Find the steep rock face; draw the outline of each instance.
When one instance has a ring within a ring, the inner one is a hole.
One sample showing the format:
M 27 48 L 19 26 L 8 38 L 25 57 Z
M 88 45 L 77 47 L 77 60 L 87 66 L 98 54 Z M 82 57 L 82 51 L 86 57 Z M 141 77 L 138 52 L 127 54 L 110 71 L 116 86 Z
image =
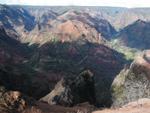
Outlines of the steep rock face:
M 89 26 L 89 25 L 76 20 L 67 20 L 62 22 L 56 21 L 58 20 L 54 20 L 50 23 L 52 24 L 47 24 L 51 27 L 46 27 L 45 25 L 43 29 L 42 25 L 43 27 L 43 24 L 40 24 L 40 31 L 37 27 L 37 29 L 35 29 L 28 34 L 26 34 L 22 36 L 22 40 L 25 42 L 41 44 L 41 45 L 48 42 L 55 42 L 59 41 L 64 42 L 71 42 L 75 41 L 82 40 L 82 42 L 89 41 L 89 42 L 98 43 L 104 43 L 105 40 L 104 39 L 101 35 L 102 34 L 98 33 L 96 29 Z
M 69 11 L 63 14 L 59 15 L 56 13 L 50 10 L 40 11 L 38 9 L 36 13 L 36 8 L 32 11 L 28 10 L 35 18 L 34 26 L 32 30 L 26 32 L 26 29 L 22 28 L 17 28 L 17 33 L 18 33 L 20 37 L 19 36 L 20 41 L 25 42 L 32 43 L 30 44 L 36 43 L 41 44 L 45 43 L 49 41 L 60 40 L 64 42 L 65 41 L 74 41 L 74 40 L 82 38 L 87 40 L 93 42 L 103 43 L 103 38 L 110 39 L 116 32 L 115 30 L 110 24 L 107 20 L 101 19 L 94 17 L 87 13 L 83 13 L 74 11 Z M 68 29 L 69 27 L 75 29 Z M 72 32 L 70 35 L 70 31 Z M 63 29 L 61 28 L 64 27 Z M 67 33 L 66 31 L 67 29 Z
M 51 27 L 52 27 L 50 24 L 52 21 L 57 19 L 57 15 L 58 17 L 59 15 L 53 11 L 49 9 L 45 9 L 45 11 L 42 7 L 42 9 L 35 8 L 35 10 L 33 6 L 33 9 L 27 9 L 28 12 L 35 18 L 35 22 L 36 26 L 34 26 L 38 28 L 38 30 L 43 31 L 50 28 Z
M 34 17 L 29 14 L 29 12 L 28 12 L 21 7 L 16 7 L 4 5 L 0 5 L 0 22 L 5 28 L 13 30 L 17 30 L 17 28 L 21 28 L 23 27 L 26 31 L 30 31 L 34 28 L 35 24 Z
M 101 35 L 107 39 L 110 39 L 112 36 L 113 35 L 117 32 L 115 30 L 107 20 L 103 19 L 100 17 L 99 18 L 95 16 L 92 16 L 92 13 L 91 15 L 92 11 L 91 13 L 86 11 L 81 11 L 83 12 L 79 11 L 71 10 L 59 16 L 58 19 L 65 21 L 68 20 L 77 20 L 83 23 L 87 24 L 92 27 L 96 29 L 100 34 L 101 32 Z
M 52 92 L 41 99 L 41 101 L 43 101 L 49 103 L 50 105 L 54 105 L 54 104 L 58 105 L 69 106 L 77 105 L 75 104 L 86 102 L 86 101 L 92 104 L 95 104 L 96 102 L 95 98 L 94 81 L 93 74 L 89 71 L 85 71 L 80 74 L 80 75 L 76 77 L 72 77 L 68 78 L 69 77 L 60 80 L 57 84 Z
M 22 44 L 14 38 L 7 35 L 4 28 L 1 25 L 0 28 L 0 83 L 10 90 L 18 90 L 22 92 L 31 96 L 33 96 L 36 98 L 40 98 L 48 93 L 49 89 L 48 85 L 49 79 L 48 77 L 42 78 L 43 82 L 41 84 L 41 75 L 45 75 L 45 74 L 38 72 L 33 69 L 28 61 L 30 58 L 31 50 L 26 44 Z M 37 86 L 38 88 L 42 87 L 41 88 L 40 90 L 36 90 Z M 32 92 L 34 89 L 34 93 Z M 53 81 L 52 79 L 51 81 Z
M 90 42 L 96 42 L 94 43 L 98 42 L 96 43 L 100 42 L 98 43 L 102 42 L 103 38 L 102 40 L 102 37 L 99 37 L 99 33 L 93 28 L 92 28 L 87 24 L 85 24 L 79 21 L 74 20 L 72 21 L 69 20 L 59 25 L 57 26 L 59 27 L 57 27 L 61 35 L 62 34 L 66 34 L 67 36 L 67 33 L 70 37 L 70 40 L 73 41 L 80 39 L 83 40 L 88 40 Z M 66 40 L 68 39 L 63 39 L 64 37 L 60 40 L 68 41 Z
M 76 75 L 82 71 L 86 69 L 90 70 L 94 73 L 95 77 L 95 82 L 96 98 L 99 103 L 102 106 L 106 106 L 104 105 L 110 106 L 111 102 L 109 101 L 111 100 L 110 93 L 110 89 L 109 91 L 112 82 L 116 74 L 118 74 L 123 65 L 125 60 L 122 57 L 122 55 L 111 49 L 105 46 L 99 44 L 87 43 L 80 45 L 82 44 L 76 44 L 76 42 L 72 43 L 66 43 L 56 42 L 58 43 L 53 43 L 41 46 L 40 51 L 40 59 L 36 65 L 38 69 L 40 69 L 46 72 L 52 70 L 55 72 L 65 72 L 67 76 Z M 42 59 L 46 59 L 47 60 L 42 60 Z
M 46 18 L 45 16 L 40 18 L 37 22 L 38 23 L 34 29 L 29 33 L 23 33 L 21 36 L 21 40 L 24 42 L 34 43 L 43 44 L 50 41 L 52 42 L 54 41 L 71 42 L 79 40 L 86 40 L 90 42 L 99 43 L 104 43 L 104 37 L 103 32 L 106 36 L 106 34 L 112 34 L 107 32 L 108 29 L 112 29 L 108 27 L 103 27 L 108 25 L 108 23 L 104 21 L 106 20 L 100 21 L 101 25 L 102 23 L 101 27 L 96 27 L 97 24 L 93 22 L 96 20 L 91 20 L 87 19 L 89 18 L 93 18 L 88 15 L 89 17 L 87 18 L 86 15 L 82 17 L 82 14 L 79 13 L 78 15 L 70 15 L 71 12 L 67 12 L 67 14 L 59 15 L 61 16 L 56 16 L 51 19 L 51 16 L 50 17 L 46 15 Z M 42 22 L 45 17 L 46 19 L 46 21 Z M 101 29 L 101 31 L 100 32 L 97 28 Z M 77 19 L 80 17 L 82 19 Z M 51 12 L 52 13 L 51 15 L 53 15 L 53 13 Z M 105 31 L 106 33 L 104 33 Z
M 124 28 L 117 37 L 120 41 L 122 43 L 126 46 L 133 48 L 142 49 L 149 49 L 150 47 L 150 42 L 149 38 L 150 32 L 149 34 L 150 27 L 150 23 L 148 22 L 146 22 L 141 20 L 137 20 L 137 21 L 130 25 Z
M 147 50 L 140 56 L 135 59 L 135 60 L 128 69 L 125 69 L 121 71 L 121 73 L 117 76 L 113 82 L 112 86 L 112 90 L 113 106 L 120 106 L 125 104 L 129 102 L 137 100 L 141 98 L 150 98 L 150 83 L 149 85 L 150 79 L 150 70 L 149 72 L 150 66 L 150 60 L 149 62 L 150 51 L 148 50 Z
M 20 42 L 14 39 L 16 38 L 13 38 L 17 36 L 16 35 L 12 35 L 10 38 L 7 34 L 6 31 L 3 26 L 0 26 L 0 51 L 1 49 L 0 54 L 0 61 L 2 64 L 6 63 L 4 64 L 8 63 L 7 64 L 9 63 L 16 64 L 20 63 L 28 57 L 29 53 L 28 49 L 29 50 L 27 46 L 24 45 L 26 44 L 20 44 Z

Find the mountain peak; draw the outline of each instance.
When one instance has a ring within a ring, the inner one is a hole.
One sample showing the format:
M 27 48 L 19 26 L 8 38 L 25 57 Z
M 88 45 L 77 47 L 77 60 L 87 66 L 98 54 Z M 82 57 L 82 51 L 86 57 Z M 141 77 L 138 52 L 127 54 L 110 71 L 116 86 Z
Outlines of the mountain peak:
M 147 22 L 141 19 L 139 19 L 133 23 L 141 23 L 146 24 Z

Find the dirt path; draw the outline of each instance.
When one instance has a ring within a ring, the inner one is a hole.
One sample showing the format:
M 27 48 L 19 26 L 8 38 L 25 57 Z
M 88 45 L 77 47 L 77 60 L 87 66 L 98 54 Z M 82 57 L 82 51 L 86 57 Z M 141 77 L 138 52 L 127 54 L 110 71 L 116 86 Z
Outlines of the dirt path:
M 92 112 L 95 113 L 150 113 L 150 99 L 148 99 L 144 98 L 146 99 L 141 99 L 137 101 L 133 102 L 130 103 L 126 105 L 121 108 L 115 109 L 106 109 L 98 111 Z

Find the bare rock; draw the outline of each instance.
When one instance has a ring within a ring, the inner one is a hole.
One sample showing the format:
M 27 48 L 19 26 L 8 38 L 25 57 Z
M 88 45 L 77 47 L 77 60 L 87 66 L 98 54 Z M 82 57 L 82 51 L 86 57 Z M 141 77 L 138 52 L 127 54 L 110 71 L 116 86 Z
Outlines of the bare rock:
M 150 54 L 150 51 L 148 50 L 146 51 L 144 51 L 142 55 L 137 56 L 137 57 L 133 62 L 129 68 L 122 70 L 118 76 L 117 76 L 113 82 L 111 89 L 112 90 L 112 94 L 113 106 L 121 106 L 132 101 L 135 101 L 141 98 L 150 98 L 150 63 L 148 59 Z
M 83 71 L 79 76 L 75 77 L 67 77 L 60 80 L 57 84 L 52 92 L 45 96 L 46 97 L 41 98 L 41 102 L 42 101 L 49 103 L 51 105 L 56 105 L 71 106 L 76 105 L 76 104 L 88 101 L 89 102 L 92 104 L 94 104 L 96 100 L 95 99 L 94 82 L 94 78 L 93 74 L 89 71 Z
M 0 87 L 0 112 L 4 113 L 2 112 L 13 113 L 17 113 L 22 111 L 28 107 L 32 105 L 33 105 L 34 101 L 33 99 L 28 97 L 17 91 L 7 91 L 4 87 Z

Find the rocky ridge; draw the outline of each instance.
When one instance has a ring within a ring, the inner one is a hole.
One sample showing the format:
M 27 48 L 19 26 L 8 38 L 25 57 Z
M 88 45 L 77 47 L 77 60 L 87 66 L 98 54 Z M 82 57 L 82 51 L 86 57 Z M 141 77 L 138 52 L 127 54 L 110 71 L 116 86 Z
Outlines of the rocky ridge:
M 150 74 L 149 76 L 150 63 L 149 61 L 150 51 L 148 50 L 146 51 L 144 51 L 144 53 L 136 58 L 132 64 L 131 63 L 130 67 L 123 70 L 121 72 L 115 79 L 112 84 L 112 92 L 113 106 L 121 106 L 125 104 L 130 102 L 135 101 L 141 98 L 150 98 L 150 96 L 149 92 L 150 92 L 149 78 Z

